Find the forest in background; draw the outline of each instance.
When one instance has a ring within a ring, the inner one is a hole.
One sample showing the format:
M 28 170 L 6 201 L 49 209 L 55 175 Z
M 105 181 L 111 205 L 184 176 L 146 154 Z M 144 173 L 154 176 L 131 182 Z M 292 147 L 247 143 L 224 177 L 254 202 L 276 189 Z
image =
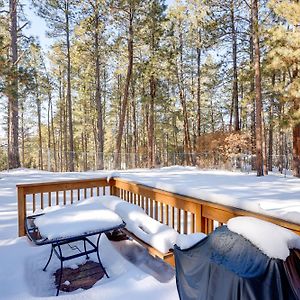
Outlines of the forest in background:
M 31 24 L 24 14 L 22 0 L 0 0 L 0 105 L 5 118 L 1 121 L 6 133 L 0 139 L 0 169 L 26 167 L 62 171 L 114 168 L 154 167 L 160 165 L 182 164 L 203 167 L 224 167 L 233 161 L 238 168 L 244 162 L 260 176 L 277 167 L 281 172 L 286 168 L 292 169 L 295 176 L 300 177 L 300 76 L 299 72 L 300 52 L 300 1 L 280 0 L 177 0 L 169 7 L 161 0 L 31 0 L 32 10 L 45 19 L 52 42 L 51 48 L 46 52 L 35 38 L 24 34 L 24 29 Z

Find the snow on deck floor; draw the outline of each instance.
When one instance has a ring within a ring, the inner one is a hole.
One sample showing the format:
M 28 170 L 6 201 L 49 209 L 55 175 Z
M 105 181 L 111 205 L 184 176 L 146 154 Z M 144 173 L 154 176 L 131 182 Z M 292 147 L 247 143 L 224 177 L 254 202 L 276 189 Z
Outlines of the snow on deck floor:
M 54 278 L 50 276 L 59 268 L 59 260 L 54 255 L 46 272 L 41 271 L 49 257 L 50 246 L 33 246 L 26 237 L 17 238 L 17 217 L 16 184 L 26 182 L 35 182 L 84 178 L 106 176 L 111 172 L 68 173 L 53 173 L 23 170 L 8 173 L 4 172 L 0 173 L 0 299 L 6 300 L 15 299 L 58 299 L 54 297 L 56 290 L 54 283 Z M 101 259 L 110 276 L 109 280 L 105 277 L 95 284 L 93 288 L 85 291 L 79 290 L 69 293 L 60 292 L 59 299 L 79 299 L 128 300 L 178 300 L 175 278 L 172 269 L 159 262 L 151 261 L 147 253 L 138 248 L 136 250 L 129 245 L 131 251 L 140 255 L 139 261 L 131 263 L 132 257 L 126 258 L 127 247 L 121 246 L 115 247 L 108 241 L 106 237 L 102 235 L 100 243 L 100 253 Z M 84 258 L 65 262 L 65 266 L 72 266 L 75 262 L 79 264 Z M 96 256 L 92 254 L 92 260 L 97 261 Z M 160 278 L 159 273 L 164 273 L 164 277 Z
M 53 173 L 37 171 L 21 170 L 0 173 L 0 299 L 36 299 L 41 297 L 46 299 L 55 294 L 55 287 L 48 284 L 54 281 L 48 276 L 59 267 L 55 256 L 49 266 L 49 271 L 45 272 L 41 270 L 48 257 L 49 246 L 34 247 L 26 238 L 17 238 L 17 217 L 16 184 L 21 183 L 99 177 L 117 175 L 129 180 L 133 180 L 146 185 L 177 193 L 200 198 L 207 200 L 274 216 L 300 224 L 300 180 L 292 177 L 283 178 L 283 176 L 274 174 L 259 178 L 254 175 L 221 171 L 200 171 L 194 168 L 173 167 L 156 170 L 137 170 L 117 172 Z M 61 299 L 100 299 L 115 300 L 119 299 L 126 300 L 152 300 L 178 300 L 175 278 L 170 276 L 165 281 L 159 281 L 141 261 L 135 265 L 126 260 L 123 255 L 104 238 L 101 242 L 101 256 L 108 271 L 112 275 L 110 279 L 100 280 L 92 289 L 85 291 L 76 291 L 72 293 L 61 293 Z

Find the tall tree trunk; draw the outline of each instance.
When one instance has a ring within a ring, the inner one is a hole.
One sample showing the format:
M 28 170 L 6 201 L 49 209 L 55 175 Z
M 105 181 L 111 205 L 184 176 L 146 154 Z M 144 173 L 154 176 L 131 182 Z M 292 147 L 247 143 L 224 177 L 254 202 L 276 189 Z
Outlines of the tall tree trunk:
M 18 70 L 17 66 L 18 58 L 18 50 L 17 35 L 18 31 L 17 26 L 17 0 L 9 0 L 10 20 L 10 34 L 11 42 L 10 46 L 11 54 L 11 66 L 13 74 L 12 79 L 10 85 L 10 91 L 8 97 L 8 110 L 9 114 L 8 119 L 9 123 L 8 128 L 9 128 L 8 137 L 9 144 L 8 145 L 8 164 L 9 168 L 16 168 L 20 167 L 19 146 L 18 138 L 19 130 L 19 122 L 18 93 Z
M 212 133 L 216 132 L 215 131 L 215 124 L 214 109 L 212 100 L 212 96 L 210 99 L 210 117 L 211 119 Z
M 189 126 L 188 109 L 187 111 L 186 98 L 184 85 L 183 68 L 183 37 L 181 32 L 179 36 L 180 50 L 180 69 L 179 71 L 177 66 L 176 70 L 178 83 L 179 92 L 179 96 L 181 103 L 183 112 L 184 138 L 183 144 L 185 161 L 188 165 L 192 162 L 191 143 Z
M 283 125 L 280 125 L 279 130 L 279 147 L 278 147 L 279 152 L 278 167 L 278 171 L 281 173 L 283 173 L 284 163 L 284 151 L 285 147 L 284 140 L 284 134 L 282 126 Z M 281 124 L 284 114 L 284 104 L 279 102 L 279 123 Z
M 51 100 L 50 102 L 48 97 L 47 117 L 47 144 L 48 166 L 48 171 L 51 171 L 51 166 L 48 164 L 52 162 L 49 162 L 49 158 L 51 146 L 51 114 Z
M 128 38 L 127 42 L 128 46 L 128 61 L 127 72 L 124 90 L 124 94 L 123 98 L 120 118 L 119 123 L 117 136 L 116 141 L 116 145 L 114 157 L 114 169 L 116 169 L 120 168 L 121 164 L 121 146 L 124 128 L 126 114 L 129 95 L 129 89 L 132 75 L 133 63 L 133 23 L 134 9 L 132 5 L 130 8 L 129 18 L 128 33 Z
M 272 98 L 270 102 L 269 113 L 269 135 L 268 154 L 268 170 L 271 171 L 272 171 L 273 167 L 273 134 L 274 128 L 273 111 L 274 99 Z M 273 74 L 272 77 L 272 86 L 274 90 L 275 82 L 275 74 Z
M 155 162 L 154 161 L 154 107 L 155 103 L 156 87 L 156 81 L 153 75 L 150 78 L 150 83 L 149 81 L 150 87 L 150 97 L 149 112 L 149 116 L 148 121 L 149 119 L 148 130 L 148 166 L 149 168 L 153 167 Z
M 292 165 L 293 175 L 296 177 L 300 177 L 300 123 L 298 123 L 294 125 L 293 130 L 293 152 L 292 150 L 293 158 Z M 294 104 L 294 110 L 297 111 L 300 109 L 300 107 L 297 101 L 295 101 Z
M 21 166 L 24 167 L 25 165 L 25 134 L 24 117 L 24 104 L 22 100 L 21 105 Z
M 56 136 L 54 126 L 54 118 L 52 100 L 51 83 L 45 63 L 43 57 L 41 57 L 44 70 L 46 75 L 47 81 L 47 86 L 48 106 L 48 146 L 47 144 L 48 150 L 48 160 L 50 155 L 51 158 L 51 137 L 52 139 L 53 149 L 54 167 L 54 171 L 57 172 L 58 170 L 57 151 L 56 146 L 57 148 L 56 141 Z M 59 85 L 59 93 L 61 92 L 60 89 L 61 88 Z M 51 163 L 51 162 L 52 161 L 48 162 Z
M 132 167 L 136 168 L 137 167 L 139 162 L 138 151 L 138 134 L 136 110 L 135 93 L 135 87 L 133 82 L 131 87 L 132 91 L 132 97 L 131 101 L 132 107 L 132 115 L 133 129 L 134 145 L 133 143 L 134 151 L 134 157 L 135 155 L 134 162 L 134 166 Z
M 293 127 L 293 161 L 292 163 L 293 175 L 297 177 L 300 177 L 300 124 L 298 124 Z
M 255 96 L 254 98 L 255 90 L 255 84 L 254 75 L 250 80 L 250 93 L 251 105 L 250 103 L 251 109 L 251 115 L 250 113 L 251 121 L 251 162 L 252 170 L 256 170 L 256 161 L 255 157 L 256 153 L 256 129 L 255 131 L 256 125 L 256 114 L 255 116 L 256 109 Z M 250 24 L 250 38 L 249 42 L 250 62 L 254 70 L 254 55 L 253 34 L 253 9 L 251 9 L 251 14 L 250 12 L 251 17 Z
M 43 170 L 43 150 L 42 138 L 41 121 L 41 105 L 39 96 L 37 94 L 36 98 L 37 96 L 36 102 L 37 108 L 38 126 L 39 145 L 39 166 L 40 170 Z
M 60 68 L 59 69 L 59 113 L 59 117 L 60 137 L 59 136 L 60 145 L 59 149 L 60 155 L 60 170 L 62 173 L 63 169 L 63 164 L 64 152 L 63 143 L 64 137 L 64 126 L 65 122 L 64 117 L 64 97 L 63 78 L 63 74 Z
M 231 26 L 232 44 L 232 48 L 233 68 L 233 79 L 232 94 L 232 98 L 234 121 L 234 128 L 235 132 L 240 130 L 239 115 L 238 91 L 238 81 L 237 60 L 237 35 L 235 23 L 235 9 L 234 2 L 235 1 L 231 0 Z
M 262 130 L 262 105 L 261 82 L 260 58 L 259 32 L 258 13 L 258 0 L 252 0 L 252 8 L 253 14 L 252 12 L 253 22 L 253 34 L 254 54 L 255 52 L 254 59 L 255 83 L 255 92 L 256 114 L 256 162 L 257 176 L 264 176 L 263 169 L 263 164 L 262 141 L 263 137 Z
M 264 175 L 268 175 L 268 155 L 267 138 L 266 124 L 265 115 L 263 111 L 262 114 L 262 132 L 263 140 L 262 144 L 263 148 L 263 167 Z
M 100 76 L 100 64 L 99 41 L 99 13 L 98 2 L 96 2 L 95 10 L 94 14 L 95 22 L 94 41 L 95 45 L 95 66 L 96 92 L 95 99 L 96 97 L 97 115 L 97 130 L 98 156 L 97 154 L 98 159 L 97 166 L 100 171 L 104 168 L 103 162 L 104 142 L 103 124 L 102 101 L 101 95 Z
M 68 153 L 68 105 L 65 93 L 65 84 L 63 81 L 63 120 L 64 134 L 63 138 L 64 148 L 64 155 L 65 171 L 67 171 L 69 170 Z
M 74 171 L 74 143 L 73 128 L 72 107 L 71 86 L 71 65 L 70 44 L 70 30 L 69 9 L 69 0 L 65 0 L 65 17 L 66 35 L 67 57 L 67 98 L 68 118 L 69 140 L 69 171 L 72 172 Z
M 201 45 L 201 29 L 199 29 L 199 34 L 198 32 L 199 40 L 199 45 L 197 48 L 197 136 L 200 137 L 201 135 L 201 55 L 202 53 L 200 43 Z
M 36 99 L 37 117 L 38 125 L 38 135 L 39 153 L 39 169 L 42 170 L 43 170 L 43 147 L 42 140 L 41 117 L 41 101 L 39 91 L 39 84 L 37 76 L 35 76 L 36 91 L 35 95 Z

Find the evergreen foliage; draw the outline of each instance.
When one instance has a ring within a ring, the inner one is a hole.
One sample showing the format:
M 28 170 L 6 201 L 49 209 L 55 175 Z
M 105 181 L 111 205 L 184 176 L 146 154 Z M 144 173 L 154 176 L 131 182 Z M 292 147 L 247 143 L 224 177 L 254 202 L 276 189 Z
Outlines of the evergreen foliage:
M 36 13 L 46 20 L 52 42 L 51 49 L 46 53 L 32 37 L 24 37 L 22 23 L 27 27 L 27 22 L 22 15 L 22 0 L 17 7 L 18 26 L 17 31 L 17 62 L 13 63 L 10 1 L 0 1 L 0 102 L 4 112 L 2 121 L 5 131 L 1 138 L 1 168 L 18 166 L 18 156 L 22 166 L 61 171 L 132 167 L 149 167 L 176 163 L 196 165 L 204 153 L 197 153 L 207 139 L 214 136 L 233 137 L 246 136 L 250 147 L 244 147 L 246 139 L 238 145 L 239 138 L 235 138 L 234 149 L 243 149 L 243 155 L 252 155 L 252 166 L 256 165 L 259 175 L 265 174 L 275 166 L 281 171 L 287 167 L 292 167 L 295 176 L 300 176 L 300 76 L 299 72 L 300 54 L 300 5 L 298 1 L 285 0 L 255 1 L 228 0 L 224 1 L 177 0 L 169 7 L 161 0 L 55 0 L 31 1 Z M 18 123 L 12 123 L 12 103 L 18 103 Z M 16 142 L 12 137 L 12 128 L 18 131 L 18 151 L 13 153 Z M 292 156 L 292 166 L 287 164 L 288 156 Z M 219 155 L 227 156 L 219 149 Z

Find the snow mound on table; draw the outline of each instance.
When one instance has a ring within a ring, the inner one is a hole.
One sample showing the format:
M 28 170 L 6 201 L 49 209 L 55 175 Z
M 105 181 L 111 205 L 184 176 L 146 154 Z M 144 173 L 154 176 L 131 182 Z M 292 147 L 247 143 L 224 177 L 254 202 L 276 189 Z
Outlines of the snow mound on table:
M 288 257 L 290 253 L 289 249 L 300 249 L 300 236 L 289 230 L 272 223 L 251 217 L 237 217 L 229 220 L 227 224 L 228 228 L 232 231 L 241 235 L 247 239 L 260 249 L 264 253 L 271 258 L 276 258 L 284 260 Z
M 171 249 L 173 249 L 177 239 L 178 233 L 172 228 L 148 216 L 141 207 L 138 206 L 125 201 L 115 196 L 100 196 L 98 197 L 90 198 L 89 201 L 95 201 L 117 213 L 123 220 L 126 224 L 126 228 L 135 235 L 139 238 L 159 251 L 163 253 L 167 253 Z
M 194 233 L 190 234 L 179 234 L 177 238 L 176 245 L 182 250 L 184 250 L 190 248 L 206 237 L 207 235 L 203 233 Z
M 122 220 L 116 213 L 96 203 L 81 202 L 77 204 L 61 207 L 53 211 L 48 212 L 41 216 L 35 219 L 35 223 L 39 230 L 42 236 L 51 239 L 70 237 L 88 233 L 94 231 L 104 231 L 122 224 Z

